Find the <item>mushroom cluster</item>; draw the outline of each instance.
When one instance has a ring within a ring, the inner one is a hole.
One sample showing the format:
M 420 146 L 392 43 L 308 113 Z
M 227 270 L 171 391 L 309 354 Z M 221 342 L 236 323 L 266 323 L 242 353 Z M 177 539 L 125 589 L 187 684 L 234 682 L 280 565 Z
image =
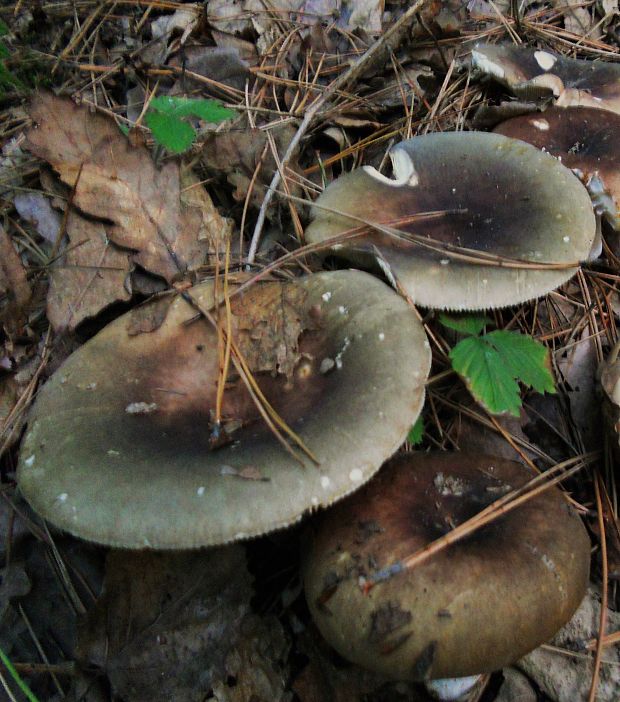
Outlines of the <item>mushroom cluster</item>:
M 415 137 L 392 148 L 393 180 L 366 166 L 335 180 L 316 201 L 306 237 L 354 263 L 381 272 L 403 297 L 378 278 L 357 269 L 315 273 L 294 280 L 259 282 L 223 297 L 212 280 L 175 295 L 160 321 L 141 327 L 132 312 L 120 317 L 74 353 L 42 388 L 32 410 L 18 468 L 19 489 L 39 514 L 76 536 L 109 545 L 130 548 L 180 549 L 228 543 L 290 525 L 312 510 L 328 506 L 362 487 L 399 448 L 422 409 L 431 349 L 410 301 L 430 308 L 472 310 L 503 307 L 538 297 L 566 282 L 590 254 L 597 225 L 588 191 L 571 170 L 549 153 L 503 134 L 453 133 Z M 510 663 L 553 635 L 578 606 L 588 578 L 588 538 L 560 493 L 551 490 L 473 534 L 412 571 L 399 573 L 362 596 L 358 579 L 399 561 L 530 479 L 518 465 L 484 457 L 445 456 L 397 458 L 373 483 L 327 514 L 305 559 L 304 578 L 309 606 L 323 634 L 345 658 L 398 679 L 461 678 L 489 671 Z M 239 369 L 222 362 L 234 342 L 236 359 L 244 362 L 257 383 L 249 387 Z M 282 439 L 265 420 L 265 405 L 289 433 Z M 140 315 L 156 317 L 158 302 L 147 303 Z

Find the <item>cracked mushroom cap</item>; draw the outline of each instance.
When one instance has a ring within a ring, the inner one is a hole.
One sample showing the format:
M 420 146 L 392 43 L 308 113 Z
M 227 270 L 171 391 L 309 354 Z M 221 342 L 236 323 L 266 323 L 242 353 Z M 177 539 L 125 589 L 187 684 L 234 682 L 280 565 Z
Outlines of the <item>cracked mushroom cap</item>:
M 303 466 L 287 452 L 264 424 L 239 377 L 230 372 L 224 395 L 223 429 L 230 437 L 215 450 L 209 442 L 218 376 L 217 334 L 181 295 L 174 298 L 160 327 L 148 333 L 137 333 L 154 305 L 120 317 L 74 353 L 41 389 L 31 415 L 18 469 L 18 482 L 22 493 L 39 514 L 57 526 L 81 538 L 120 547 L 185 548 L 219 544 L 256 535 L 291 524 L 312 508 L 328 505 L 361 486 L 400 445 L 421 409 L 430 361 L 430 349 L 422 327 L 406 302 L 383 283 L 366 273 L 341 271 L 316 274 L 293 282 L 257 283 L 231 300 L 235 338 L 265 395 L 320 461 L 318 466 L 306 458 Z M 206 308 L 214 302 L 214 285 L 209 281 L 188 291 Z
M 601 109 L 586 107 L 576 107 L 565 109 L 551 107 L 541 113 L 525 115 L 506 120 L 495 128 L 493 132 L 528 142 L 558 158 L 580 178 L 590 193 L 596 213 L 603 215 L 616 231 L 620 228 L 620 116 Z
M 335 245 L 339 255 L 367 265 L 376 258 L 388 277 L 394 275 L 415 303 L 432 308 L 459 310 L 478 310 L 512 305 L 543 295 L 568 280 L 578 269 L 570 265 L 588 257 L 596 231 L 596 222 L 587 191 L 577 178 L 554 158 L 522 142 L 498 135 L 476 132 L 436 133 L 401 142 L 390 151 L 395 177 L 394 181 L 365 166 L 335 180 L 318 199 L 305 237 L 310 243 L 323 241 L 360 225 L 359 220 L 348 219 L 346 213 L 373 223 L 387 224 L 446 244 L 536 264 L 548 263 L 569 266 L 556 269 L 508 267 L 459 260 L 442 250 L 430 250 L 418 244 L 375 230 L 354 241 Z M 422 218 L 418 215 L 444 210 L 444 215 Z M 333 208 L 344 215 L 328 211 Z
M 568 58 L 548 51 L 516 46 L 482 44 L 476 46 L 472 52 L 472 65 L 494 78 L 509 89 L 521 99 L 530 100 L 548 97 L 553 98 L 556 105 L 560 107 L 579 106 L 588 106 L 620 113 L 620 64 L 599 61 L 588 61 Z
M 306 551 L 303 573 L 306 596 L 314 619 L 326 640 L 345 658 L 394 679 L 411 680 L 462 677 L 495 670 L 513 662 L 550 638 L 571 617 L 586 592 L 591 547 L 585 529 L 560 492 L 553 487 L 413 567 L 377 584 L 365 595 L 358 580 L 404 559 L 470 518 L 510 490 L 524 485 L 533 475 L 520 464 L 503 459 L 455 453 L 401 455 L 392 460 L 368 485 L 323 516 Z

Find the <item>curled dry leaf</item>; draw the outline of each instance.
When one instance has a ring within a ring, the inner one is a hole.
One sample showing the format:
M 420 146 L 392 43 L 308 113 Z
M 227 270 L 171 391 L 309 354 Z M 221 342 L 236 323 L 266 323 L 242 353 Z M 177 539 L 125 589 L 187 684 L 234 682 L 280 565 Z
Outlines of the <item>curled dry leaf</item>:
M 131 258 L 136 263 L 171 282 L 203 264 L 208 256 L 223 248 L 230 233 L 230 224 L 220 217 L 205 192 L 200 198 L 201 213 L 196 205 L 197 197 L 194 192 L 190 204 L 182 196 L 178 163 L 170 161 L 158 170 L 145 147 L 132 147 L 113 121 L 99 114 L 93 114 L 69 100 L 42 93 L 35 98 L 30 110 L 34 125 L 27 133 L 27 146 L 33 153 L 49 162 L 66 184 L 75 189 L 73 204 L 89 216 L 102 220 L 105 233 L 116 245 L 132 251 Z

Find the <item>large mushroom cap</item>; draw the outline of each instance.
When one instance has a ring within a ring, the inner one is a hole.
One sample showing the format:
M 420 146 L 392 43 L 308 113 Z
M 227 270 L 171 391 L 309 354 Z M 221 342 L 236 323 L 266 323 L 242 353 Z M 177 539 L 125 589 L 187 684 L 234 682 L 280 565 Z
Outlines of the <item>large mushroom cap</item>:
M 436 133 L 404 141 L 390 151 L 396 177 L 393 182 L 369 168 L 358 169 L 334 181 L 319 198 L 306 234 L 308 242 L 323 241 L 359 225 L 359 221 L 331 213 L 330 208 L 375 223 L 390 224 L 402 230 L 461 247 L 528 262 L 570 264 L 587 258 L 596 232 L 595 219 L 587 191 L 577 178 L 554 158 L 522 142 L 487 133 Z M 370 257 L 378 250 L 414 302 L 424 306 L 457 310 L 485 309 L 512 305 L 540 296 L 561 285 L 577 271 L 574 267 L 555 269 L 510 268 L 460 261 L 442 251 L 434 251 L 375 230 L 353 244 L 339 245 L 338 254 L 358 261 L 360 254 Z M 444 216 L 410 220 L 411 216 L 437 211 L 448 211 Z
M 459 454 L 399 455 L 360 491 L 325 514 L 307 554 L 303 568 L 307 600 L 320 631 L 344 658 L 396 679 L 424 679 L 468 676 L 501 668 L 547 640 L 570 618 L 585 593 L 589 567 L 589 540 L 581 522 L 555 487 L 532 499 L 412 568 L 377 584 L 365 595 L 357 579 L 393 565 L 445 534 L 509 491 L 525 484 L 533 475 L 520 464 L 503 459 Z
M 601 109 L 586 107 L 576 107 L 565 109 L 552 107 L 541 113 L 525 115 L 506 120 L 494 129 L 495 133 L 526 141 L 560 159 L 564 165 L 573 170 L 589 190 L 596 210 L 601 212 L 615 229 L 620 229 L 620 211 L 618 205 L 620 201 L 620 116 Z
M 576 106 L 589 106 L 620 113 L 620 64 L 607 62 L 572 59 L 548 51 L 509 45 L 479 44 L 472 50 L 472 65 L 495 78 L 522 99 L 536 99 L 540 97 L 554 97 L 556 105 L 563 107 Z
M 231 443 L 212 450 L 209 444 L 211 412 L 215 405 L 218 370 L 217 337 L 212 327 L 181 297 L 175 298 L 162 325 L 154 332 L 130 335 L 133 316 L 123 315 L 72 355 L 43 387 L 32 411 L 18 469 L 19 489 L 39 514 L 78 537 L 121 547 L 185 548 L 223 543 L 286 526 L 314 507 L 329 504 L 362 485 L 400 445 L 421 409 L 431 353 L 421 325 L 405 301 L 383 283 L 364 273 L 343 271 L 312 275 L 294 282 L 257 284 L 232 299 L 235 334 L 266 396 L 321 462 L 318 467 L 308 459 L 304 467 L 291 457 L 262 422 L 241 381 L 230 376 L 224 396 L 223 416 L 231 429 Z M 213 301 L 213 283 L 203 283 L 189 292 L 207 308 Z M 290 363 L 290 373 L 269 371 L 275 356 L 279 369 Z M 297 322 L 299 338 L 286 339 Z

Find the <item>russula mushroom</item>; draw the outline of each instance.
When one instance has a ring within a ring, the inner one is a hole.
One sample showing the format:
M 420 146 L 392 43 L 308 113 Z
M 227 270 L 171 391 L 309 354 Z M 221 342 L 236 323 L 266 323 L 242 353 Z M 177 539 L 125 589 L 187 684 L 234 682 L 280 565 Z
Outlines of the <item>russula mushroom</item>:
M 602 215 L 615 230 L 620 230 L 620 115 L 596 108 L 586 107 L 574 107 L 566 109 L 552 107 L 543 112 L 516 117 L 503 122 L 495 128 L 493 132 L 528 142 L 558 158 L 580 178 L 590 193 L 596 213 Z
M 307 545 L 303 567 L 304 586 L 311 613 L 322 635 L 344 658 L 396 680 L 421 680 L 459 678 L 496 670 L 511 663 L 550 638 L 571 617 L 585 593 L 588 580 L 590 543 L 583 526 L 558 489 L 552 487 L 409 569 L 396 567 L 412 554 L 447 533 L 512 490 L 523 486 L 534 476 L 521 464 L 499 458 L 456 453 L 398 455 L 364 488 L 323 515 Z M 393 572 L 391 577 L 380 580 L 366 593 L 360 586 L 360 579 L 369 579 L 381 572 Z
M 587 258 L 596 232 L 595 219 L 587 191 L 575 176 L 554 158 L 522 142 L 492 133 L 434 133 L 397 144 L 390 152 L 395 177 L 394 181 L 366 166 L 336 179 L 317 200 L 306 235 L 308 242 L 321 242 L 360 226 L 360 220 L 388 226 L 437 242 L 439 248 L 429 249 L 418 243 L 375 229 L 357 239 L 334 244 L 338 254 L 368 266 L 375 258 L 387 274 L 395 277 L 415 303 L 433 308 L 472 310 L 506 306 L 533 299 L 561 285 L 576 272 L 575 263 Z M 515 265 L 481 261 L 476 254 L 508 258 Z M 458 247 L 470 257 L 467 261 L 440 247 L 444 244 Z M 545 268 L 540 264 L 558 264 L 563 267 Z
M 329 504 L 361 486 L 400 445 L 421 409 L 431 353 L 422 326 L 406 302 L 382 282 L 361 271 L 323 272 L 290 282 L 257 283 L 231 299 L 233 334 L 267 399 L 318 458 L 318 466 L 306 457 L 303 465 L 288 453 L 261 419 L 241 380 L 229 373 L 224 393 L 222 424 L 229 436 L 225 444 L 214 449 L 210 442 L 219 371 L 217 333 L 181 295 L 173 300 L 163 324 L 150 333 L 135 333 L 135 317 L 130 313 L 119 318 L 74 353 L 41 389 L 29 420 L 17 474 L 20 491 L 42 517 L 76 536 L 106 544 L 130 548 L 184 548 L 220 544 L 260 534 L 295 522 L 308 510 Z M 188 291 L 203 309 L 213 305 L 215 284 L 206 282 Z
M 568 58 L 545 50 L 507 45 L 479 44 L 472 50 L 472 66 L 489 75 L 508 88 L 518 97 L 525 100 L 535 100 L 539 98 L 551 98 L 558 107 L 588 106 L 620 113 L 620 64 L 600 61 L 588 61 Z

